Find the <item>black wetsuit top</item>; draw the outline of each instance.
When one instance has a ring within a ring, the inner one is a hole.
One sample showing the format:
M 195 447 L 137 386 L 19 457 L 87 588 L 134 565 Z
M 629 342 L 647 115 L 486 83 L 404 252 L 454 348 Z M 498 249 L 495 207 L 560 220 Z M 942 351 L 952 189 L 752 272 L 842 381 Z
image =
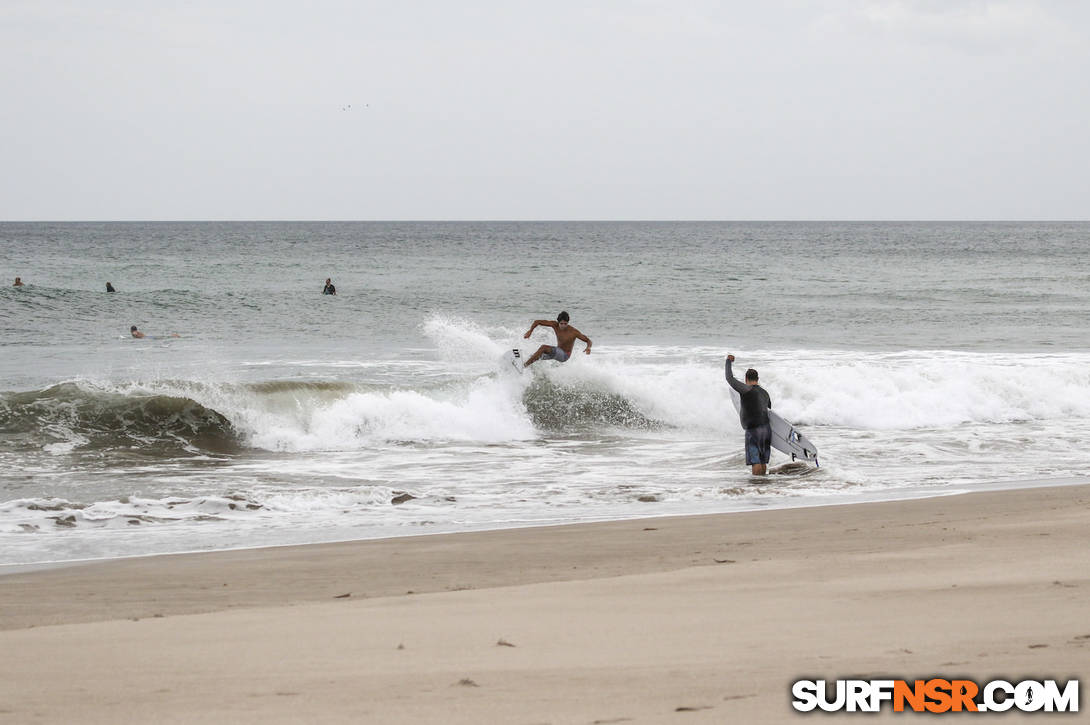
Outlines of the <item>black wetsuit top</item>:
M 728 382 L 740 395 L 741 402 L 739 414 L 742 427 L 747 430 L 769 424 L 768 411 L 771 407 L 770 395 L 759 385 L 749 385 L 739 381 L 733 376 L 731 362 L 727 359 L 725 373 Z
M 323 290 L 323 294 L 330 295 L 336 295 L 336 287 L 332 284 L 327 284 Z

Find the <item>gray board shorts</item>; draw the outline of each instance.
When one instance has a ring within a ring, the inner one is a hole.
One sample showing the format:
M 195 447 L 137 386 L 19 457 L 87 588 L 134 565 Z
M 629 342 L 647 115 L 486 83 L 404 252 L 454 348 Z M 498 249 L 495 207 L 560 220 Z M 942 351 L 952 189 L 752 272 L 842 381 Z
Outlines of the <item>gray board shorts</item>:
M 771 438 L 771 426 L 767 424 L 745 430 L 746 465 L 768 464 L 770 458 Z
M 541 359 L 554 360 L 558 362 L 564 362 L 568 360 L 569 356 L 563 349 L 558 346 L 549 346 L 551 347 L 542 354 Z

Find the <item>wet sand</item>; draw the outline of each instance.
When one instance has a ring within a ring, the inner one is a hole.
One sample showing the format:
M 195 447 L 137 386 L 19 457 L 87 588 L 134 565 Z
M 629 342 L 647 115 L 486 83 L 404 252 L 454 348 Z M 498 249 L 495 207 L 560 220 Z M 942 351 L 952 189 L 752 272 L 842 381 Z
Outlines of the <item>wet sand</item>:
M 806 717 L 790 709 L 790 683 L 799 678 L 877 677 L 1074 678 L 1090 671 L 1090 487 L 1084 485 L 982 493 L 909 501 L 634 521 L 118 560 L 0 576 L 0 722 L 91 722 L 662 723 L 783 722 Z

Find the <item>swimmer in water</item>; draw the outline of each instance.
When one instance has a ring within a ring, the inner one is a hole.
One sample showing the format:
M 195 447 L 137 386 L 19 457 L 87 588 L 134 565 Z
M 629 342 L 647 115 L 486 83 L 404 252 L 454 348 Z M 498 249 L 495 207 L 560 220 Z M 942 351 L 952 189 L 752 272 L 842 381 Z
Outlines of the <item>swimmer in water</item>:
M 148 337 L 142 332 L 138 330 L 137 326 L 132 325 L 130 329 L 130 333 L 133 338 L 140 339 L 155 339 L 152 337 Z M 176 333 L 171 333 L 168 337 L 175 338 L 180 338 L 181 336 Z

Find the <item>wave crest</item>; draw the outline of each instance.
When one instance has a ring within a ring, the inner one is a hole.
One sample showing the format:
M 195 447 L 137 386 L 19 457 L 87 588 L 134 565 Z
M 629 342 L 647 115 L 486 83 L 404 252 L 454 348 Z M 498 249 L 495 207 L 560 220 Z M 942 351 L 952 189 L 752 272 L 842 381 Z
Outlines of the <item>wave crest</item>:
M 219 453 L 233 452 L 239 448 L 238 434 L 228 417 L 190 398 L 164 394 L 138 394 L 88 389 L 76 383 L 63 383 L 39 391 L 3 394 L 0 398 L 0 430 L 10 442 L 21 447 L 53 447 L 57 450 L 71 449 L 164 448 Z

